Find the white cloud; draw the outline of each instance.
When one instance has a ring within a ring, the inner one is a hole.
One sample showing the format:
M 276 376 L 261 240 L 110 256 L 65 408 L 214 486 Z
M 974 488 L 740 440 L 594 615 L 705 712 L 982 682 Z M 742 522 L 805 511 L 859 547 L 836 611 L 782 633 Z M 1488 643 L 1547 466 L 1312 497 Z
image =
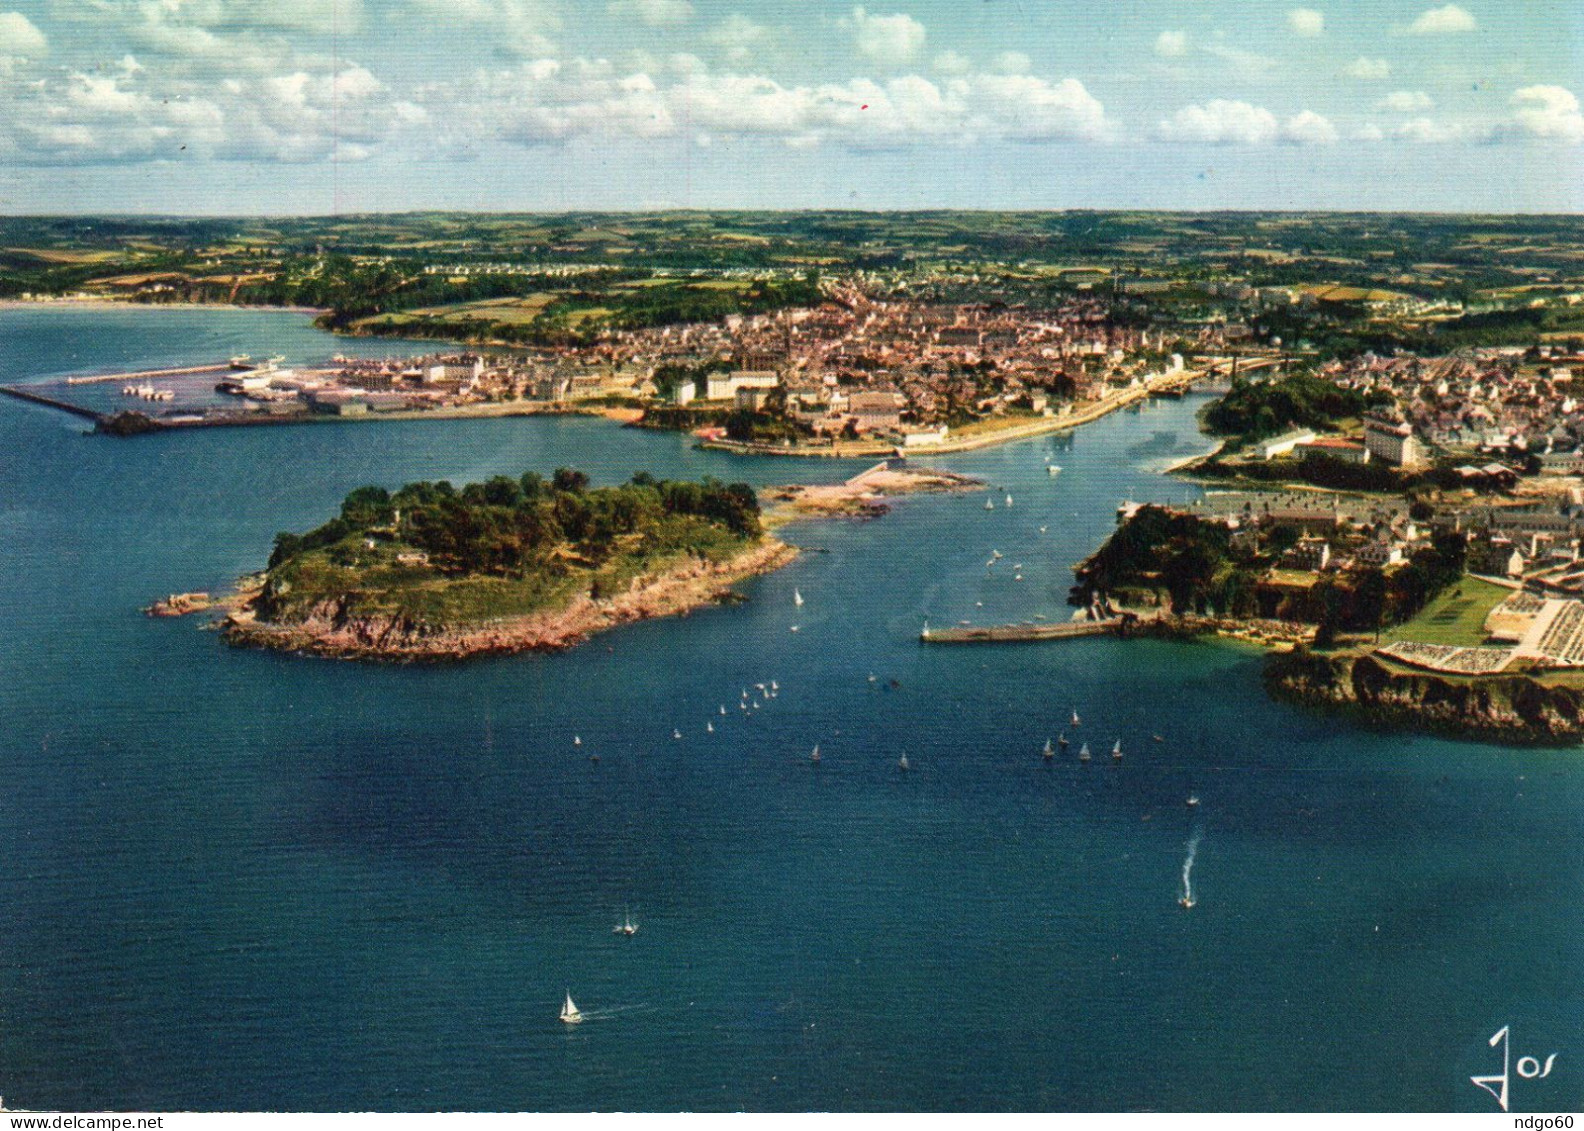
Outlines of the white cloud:
M 1028 55 L 1022 52 L 1014 51 L 1008 51 L 998 55 L 992 65 L 992 70 L 999 73 L 1016 75 L 1028 73 L 1032 67 L 1032 61 Z
M 1390 64 L 1383 59 L 1360 56 L 1343 68 L 1344 74 L 1355 79 L 1368 80 L 1381 80 L 1390 76 L 1391 70 Z
M 857 49 L 865 56 L 883 64 L 906 63 L 923 48 L 926 38 L 926 30 L 922 24 L 906 14 L 898 13 L 886 16 L 871 15 L 862 7 L 855 7 L 850 16 L 838 21 L 839 26 L 851 32 Z
M 1304 110 L 1286 121 L 1282 126 L 1281 140 L 1290 144 L 1301 145 L 1327 145 L 1336 143 L 1339 139 L 1339 132 L 1329 120 L 1315 112 Z
M 963 144 L 992 140 L 1032 143 L 1106 140 L 1114 132 L 1102 106 L 1076 78 L 1052 82 L 1035 76 L 979 73 L 936 82 L 914 73 L 883 81 L 867 78 L 790 87 L 763 75 L 696 74 L 661 85 L 646 74 L 618 76 L 574 64 L 556 72 L 533 74 L 525 67 L 433 92 L 437 106 L 474 108 L 470 130 L 522 144 L 560 143 L 579 136 L 724 138 L 758 136 L 801 147 L 830 143 L 861 150 L 902 147 L 927 141 Z
M 1188 105 L 1158 124 L 1156 134 L 1164 141 L 1215 144 L 1263 144 L 1275 140 L 1280 132 L 1280 124 L 1270 111 L 1245 102 L 1216 99 L 1201 105 Z
M 735 13 L 730 15 L 705 34 L 705 41 L 721 50 L 732 62 L 745 62 L 769 40 L 769 30 L 745 16 Z
M 62 71 L 15 93 L 10 114 L 0 121 L 0 150 L 19 163 L 43 165 L 146 161 L 188 154 L 223 160 L 295 162 L 322 160 L 332 155 L 342 160 L 360 160 L 371 155 L 377 146 L 400 141 L 425 118 L 423 109 L 409 101 L 391 98 L 389 89 L 365 67 L 304 58 L 299 68 L 267 75 L 244 68 L 194 71 L 187 60 L 166 60 L 158 67 L 146 67 L 129 57 L 105 71 Z
M 1103 140 L 1111 131 L 1102 104 L 1090 94 L 1079 80 L 1070 77 L 1052 85 L 1043 79 L 1028 75 L 984 76 L 968 81 L 965 92 L 972 107 L 986 117 L 975 131 L 1022 141 Z
M 1308 8 L 1297 8 L 1287 12 L 1287 24 L 1294 33 L 1302 37 L 1318 37 L 1324 33 L 1325 18 L 1322 12 Z
M 1373 123 L 1366 123 L 1355 130 L 1351 136 L 1353 140 L 1369 143 L 1376 143 L 1384 140 L 1386 135 L 1384 130 L 1378 125 Z
M 552 0 L 408 0 L 417 12 L 426 18 L 452 25 L 460 23 L 478 26 L 490 32 L 492 45 L 514 54 L 527 57 L 546 54 L 554 49 L 549 35 L 560 27 L 560 20 Z
M 968 58 L 955 51 L 947 50 L 937 54 L 933 61 L 933 69 L 941 73 L 951 75 L 959 75 L 968 73 L 972 68 L 972 63 Z
M 1391 131 L 1391 136 L 1400 140 L 1422 144 L 1445 144 L 1481 140 L 1489 137 L 1489 131 L 1468 124 L 1438 121 L 1427 117 L 1418 117 L 1401 123 Z
M 1200 46 L 1203 52 L 1224 62 L 1246 75 L 1263 75 L 1273 70 L 1276 64 L 1273 58 L 1240 48 L 1230 46 L 1223 42 L 1217 41 Z
M 47 52 L 47 38 L 25 15 L 18 12 L 0 12 L 0 59 L 16 59 L 35 58 Z
M 694 9 L 689 0 L 610 0 L 607 11 L 616 16 L 631 16 L 650 26 L 669 26 L 684 23 L 693 15 Z
M 1444 6 L 1427 10 L 1420 14 L 1407 29 L 1410 34 L 1423 35 L 1448 34 L 1470 32 L 1476 30 L 1478 24 L 1472 14 L 1455 3 L 1449 3 Z
M 1400 113 L 1420 113 L 1433 109 L 1436 103 L 1428 94 L 1418 91 L 1394 91 L 1387 95 L 1379 104 L 1378 108 Z
M 1512 97 L 1511 103 L 1514 108 L 1514 120 L 1520 132 L 1535 138 L 1573 143 L 1584 142 L 1584 116 L 1581 112 L 1578 98 L 1568 89 L 1553 85 L 1537 85 L 1519 89 Z
M 1157 55 L 1164 57 L 1173 58 L 1185 56 L 1188 51 L 1188 37 L 1185 32 L 1168 30 L 1160 33 L 1157 37 L 1154 44 L 1154 50 Z

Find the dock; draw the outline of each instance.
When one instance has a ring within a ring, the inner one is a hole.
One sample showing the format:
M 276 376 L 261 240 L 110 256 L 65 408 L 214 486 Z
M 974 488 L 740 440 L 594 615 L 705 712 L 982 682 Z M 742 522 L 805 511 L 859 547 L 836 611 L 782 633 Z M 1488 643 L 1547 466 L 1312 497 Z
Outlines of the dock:
M 0 385 L 0 393 L 25 401 L 56 409 L 97 422 L 103 419 L 103 414 L 94 410 L 33 391 L 25 386 L 9 385 Z
M 115 382 L 131 382 L 152 378 L 191 375 L 223 371 L 229 371 L 231 367 L 229 362 L 217 363 L 175 368 L 81 376 L 69 376 L 64 380 L 68 386 Z
M 920 634 L 920 643 L 937 644 L 952 644 L 1030 642 L 1118 634 L 1123 631 L 1128 618 L 1119 616 L 1096 620 L 1084 620 L 1050 624 L 1019 624 L 984 626 L 965 626 L 941 629 L 925 627 Z

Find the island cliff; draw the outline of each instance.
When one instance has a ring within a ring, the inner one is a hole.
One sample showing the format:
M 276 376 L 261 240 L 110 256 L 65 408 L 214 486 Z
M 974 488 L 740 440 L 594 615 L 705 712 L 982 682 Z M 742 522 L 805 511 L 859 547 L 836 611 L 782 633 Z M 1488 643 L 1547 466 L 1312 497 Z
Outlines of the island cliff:
M 764 534 L 756 494 L 743 484 L 667 482 L 640 475 L 622 486 L 591 489 L 582 473 L 563 469 L 548 483 L 533 474 L 454 489 L 449 483 L 412 483 L 393 493 L 372 486 L 347 496 L 340 515 L 308 534 L 280 534 L 267 570 L 240 595 L 222 626 L 230 643 L 346 658 L 412 661 L 567 648 L 597 631 L 634 620 L 684 613 L 712 601 L 730 599 L 733 583 L 780 567 L 795 557 L 796 550 Z
M 1344 651 L 1331 656 L 1302 649 L 1268 658 L 1265 685 L 1274 698 L 1318 707 L 1339 709 L 1380 725 L 1409 728 L 1509 744 L 1574 745 L 1584 738 L 1584 692 L 1564 686 L 1551 686 L 1530 675 L 1485 676 L 1475 680 L 1395 670 L 1371 655 Z

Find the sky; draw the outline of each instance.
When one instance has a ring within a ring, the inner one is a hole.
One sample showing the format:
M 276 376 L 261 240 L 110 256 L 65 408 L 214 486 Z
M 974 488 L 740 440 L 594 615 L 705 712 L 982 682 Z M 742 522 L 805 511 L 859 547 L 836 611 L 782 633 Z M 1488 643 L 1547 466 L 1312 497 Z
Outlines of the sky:
M 1307 0 L 880 0 L 876 3 L 736 0 L 0 0 L 0 213 L 316 214 L 441 209 L 537 211 L 684 208 L 1099 208 L 1583 212 L 1584 200 L 1584 3 L 1573 0 Z

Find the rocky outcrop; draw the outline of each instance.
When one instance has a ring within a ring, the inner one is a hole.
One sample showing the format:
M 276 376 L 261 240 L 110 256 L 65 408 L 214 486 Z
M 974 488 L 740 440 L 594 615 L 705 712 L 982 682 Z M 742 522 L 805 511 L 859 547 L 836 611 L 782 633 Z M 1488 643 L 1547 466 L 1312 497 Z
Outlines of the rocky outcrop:
M 661 574 L 638 577 L 625 592 L 604 600 L 584 593 L 559 609 L 470 625 L 435 625 L 396 615 L 368 617 L 348 615 L 344 597 L 318 602 L 303 619 L 281 624 L 260 619 L 257 595 L 228 616 L 223 625 L 223 636 L 233 644 L 344 658 L 395 661 L 438 661 L 483 655 L 562 650 L 582 642 L 593 633 L 628 622 L 685 613 L 704 604 L 733 598 L 732 585 L 746 578 L 778 569 L 795 558 L 797 550 L 771 538 L 722 564 L 695 558 Z
M 1405 673 L 1391 669 L 1371 655 L 1352 652 L 1324 655 L 1301 649 L 1269 658 L 1265 674 L 1266 687 L 1275 698 L 1314 706 L 1339 709 L 1383 725 L 1420 730 L 1499 743 L 1531 745 L 1574 745 L 1584 738 L 1584 692 L 1572 688 L 1548 686 L 1527 675 L 1503 675 L 1472 678 L 1449 678 L 1426 672 Z

